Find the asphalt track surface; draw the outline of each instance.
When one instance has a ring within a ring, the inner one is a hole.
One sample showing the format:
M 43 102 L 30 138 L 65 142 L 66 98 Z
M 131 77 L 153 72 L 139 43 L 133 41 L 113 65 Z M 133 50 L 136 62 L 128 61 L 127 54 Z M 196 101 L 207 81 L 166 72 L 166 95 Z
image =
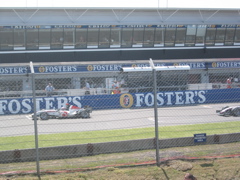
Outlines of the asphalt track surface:
M 153 108 L 146 109 L 125 109 L 93 111 L 91 114 L 91 118 L 87 119 L 61 119 L 39 120 L 36 122 L 37 126 L 37 133 L 40 134 L 67 133 L 72 132 L 91 131 L 100 130 L 140 128 L 147 127 L 154 127 L 155 123 L 155 117 Z M 220 109 L 224 106 L 229 105 L 240 105 L 236 103 L 229 103 L 227 104 L 209 104 L 192 106 L 174 107 L 170 107 L 158 108 L 158 122 L 159 126 L 173 126 L 177 125 L 200 124 L 210 123 L 225 122 L 236 121 L 240 120 L 240 117 L 224 117 L 216 115 L 216 110 Z M 0 137 L 31 135 L 35 134 L 34 122 L 31 118 L 29 114 L 23 115 L 16 115 L 0 116 Z

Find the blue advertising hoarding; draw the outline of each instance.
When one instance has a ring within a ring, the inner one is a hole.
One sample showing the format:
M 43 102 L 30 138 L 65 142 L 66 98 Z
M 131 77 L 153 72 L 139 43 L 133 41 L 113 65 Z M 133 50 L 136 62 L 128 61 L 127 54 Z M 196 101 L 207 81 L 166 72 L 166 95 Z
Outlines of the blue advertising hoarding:
M 34 72 L 38 74 L 59 73 L 65 73 L 86 72 L 114 72 L 119 71 L 123 67 L 150 67 L 149 63 L 123 63 L 121 64 L 94 64 L 72 65 L 38 65 L 34 66 Z M 164 66 L 182 66 L 189 65 L 191 70 L 198 69 L 223 69 L 236 68 L 240 68 L 240 61 L 229 61 L 225 60 L 227 61 L 201 62 L 180 62 L 182 61 L 176 62 L 167 62 L 155 63 L 153 64 L 157 67 Z M 24 74 L 31 73 L 30 70 L 29 66 L 7 66 L 1 67 L 0 65 L 0 75 L 11 75 Z
M 36 98 L 36 106 L 37 110 L 44 109 L 58 109 L 64 106 L 68 103 L 75 105 L 79 107 L 83 107 L 86 105 L 92 106 L 93 110 L 115 109 L 132 108 L 150 108 L 154 106 L 154 97 L 152 92 L 147 93 L 130 93 L 107 95 L 97 95 L 75 96 L 44 97 L 40 97 Z M 172 91 L 160 92 L 157 93 L 157 103 L 158 107 L 177 106 L 194 105 L 215 103 L 240 102 L 240 87 L 235 89 L 225 89 L 203 90 Z M 28 114 L 33 112 L 33 103 L 32 98 L 18 98 L 14 99 L 0 99 L 0 115 L 13 114 Z

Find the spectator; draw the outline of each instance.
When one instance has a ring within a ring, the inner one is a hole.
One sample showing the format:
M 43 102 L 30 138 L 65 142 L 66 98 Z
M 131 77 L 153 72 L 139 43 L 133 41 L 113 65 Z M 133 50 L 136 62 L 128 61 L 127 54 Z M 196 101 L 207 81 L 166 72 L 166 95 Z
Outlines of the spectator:
M 112 89 L 115 90 L 113 89 L 118 89 L 118 85 L 117 81 L 114 81 L 112 85 Z
M 191 174 L 190 173 L 186 173 L 184 177 L 184 180 L 197 180 L 197 178 Z
M 85 88 L 86 92 L 85 90 L 85 95 L 89 95 L 90 93 L 90 85 L 88 81 L 85 81 Z
M 112 92 L 112 94 L 120 94 L 121 92 L 117 86 L 116 89 L 115 88 Z
M 90 89 L 90 85 L 88 81 L 85 81 L 85 89 L 88 90 Z
M 231 88 L 232 80 L 234 78 L 230 77 L 227 79 L 227 88 Z
M 114 82 L 112 85 L 112 94 L 120 94 L 121 92 L 119 88 L 118 83 L 119 82 L 115 81 Z
M 53 93 L 53 92 L 55 89 L 50 82 L 46 87 L 45 90 L 46 91 L 46 95 L 47 97 L 51 97 Z

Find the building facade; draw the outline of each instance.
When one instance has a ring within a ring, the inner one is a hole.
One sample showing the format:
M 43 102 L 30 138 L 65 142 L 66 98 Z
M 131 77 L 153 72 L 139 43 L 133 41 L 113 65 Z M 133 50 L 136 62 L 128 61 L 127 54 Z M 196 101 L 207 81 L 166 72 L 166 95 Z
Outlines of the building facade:
M 240 54 L 240 25 L 238 20 L 239 16 L 238 9 L 214 9 L 140 8 L 75 8 L 0 8 L 0 59 L 2 75 L 1 84 L 1 91 L 18 91 L 27 90 L 29 86 L 28 75 L 29 62 L 33 62 L 39 73 L 37 77 L 37 90 L 43 90 L 48 81 L 55 82 L 56 89 L 78 89 L 84 88 L 85 81 L 90 81 L 93 87 L 98 86 L 109 89 L 109 81 L 115 80 L 128 82 L 128 88 L 133 88 L 132 91 L 147 91 L 148 86 L 139 90 L 133 82 L 140 81 L 142 79 L 133 75 L 124 76 L 118 72 L 122 66 L 147 66 L 149 58 L 153 59 L 156 64 L 161 65 L 191 64 L 190 74 L 183 73 L 178 80 L 172 81 L 164 84 L 165 78 L 159 80 L 160 91 L 171 87 L 171 90 L 187 89 L 187 84 L 196 84 L 220 82 L 224 84 L 229 75 L 239 79 L 238 59 Z M 78 70 L 70 72 L 74 75 L 56 72 L 65 67 Z M 158 77 L 171 77 L 175 74 L 163 73 Z M 18 76 L 18 72 L 25 72 L 24 77 Z M 19 66 L 26 70 L 20 71 Z M 149 82 L 148 77 L 145 82 Z M 112 69 L 109 67 L 118 67 Z M 186 78 L 187 82 L 182 80 Z

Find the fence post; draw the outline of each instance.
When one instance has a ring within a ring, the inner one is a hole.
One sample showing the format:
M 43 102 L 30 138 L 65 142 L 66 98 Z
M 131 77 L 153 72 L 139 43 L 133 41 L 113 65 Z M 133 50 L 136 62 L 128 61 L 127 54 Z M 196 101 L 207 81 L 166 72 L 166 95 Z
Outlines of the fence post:
M 159 140 L 158 125 L 158 115 L 157 100 L 157 90 L 156 75 L 156 70 L 157 69 L 153 68 L 153 79 L 154 95 L 154 108 L 155 124 L 155 132 L 156 148 L 156 162 L 158 167 L 160 166 L 160 162 L 159 149 Z
M 32 62 L 30 62 L 30 67 L 32 78 L 32 91 L 33 99 L 32 97 L 33 102 L 33 106 L 34 118 L 34 127 L 35 137 L 35 141 L 36 157 L 36 169 L 38 178 L 40 179 L 40 170 L 39 159 L 39 155 L 38 138 L 38 130 L 37 125 L 36 108 L 36 99 L 35 82 L 35 75 L 34 68 Z

